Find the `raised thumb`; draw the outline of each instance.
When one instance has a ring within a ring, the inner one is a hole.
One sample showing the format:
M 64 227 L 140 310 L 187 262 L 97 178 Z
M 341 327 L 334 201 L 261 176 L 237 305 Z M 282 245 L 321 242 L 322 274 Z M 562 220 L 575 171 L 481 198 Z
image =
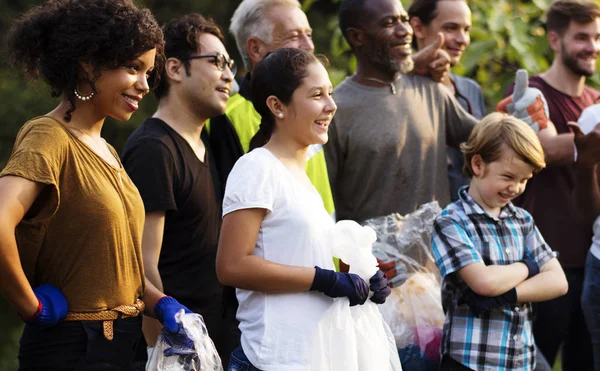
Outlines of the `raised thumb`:
M 445 37 L 443 33 L 442 32 L 438 32 L 436 40 L 434 44 L 433 45 L 434 50 L 437 51 L 443 48 L 445 41 Z
M 525 92 L 529 85 L 528 72 L 524 69 L 519 69 L 516 73 L 515 83 L 513 95 L 513 102 L 517 102 L 524 96 Z
M 425 55 L 430 56 L 437 57 L 438 54 L 440 50 L 444 45 L 445 39 L 444 40 L 444 35 L 441 31 L 437 35 L 436 41 L 433 43 L 428 45 L 424 48 L 423 48 L 421 52 Z

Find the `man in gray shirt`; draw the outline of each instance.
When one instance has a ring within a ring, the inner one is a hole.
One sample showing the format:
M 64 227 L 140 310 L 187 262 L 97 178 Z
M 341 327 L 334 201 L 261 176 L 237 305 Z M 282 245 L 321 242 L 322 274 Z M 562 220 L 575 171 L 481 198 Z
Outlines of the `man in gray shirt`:
M 447 144 L 457 146 L 467 139 L 477 120 L 463 110 L 445 87 L 426 77 L 405 74 L 412 70 L 411 50 L 412 32 L 408 17 L 399 0 L 345 0 L 340 7 L 340 26 L 357 59 L 357 72 L 333 90 L 338 109 L 330 128 L 329 141 L 325 148 L 329 176 L 335 202 L 337 219 L 351 219 L 361 222 L 366 219 L 397 212 L 403 214 L 410 213 L 424 203 L 437 200 L 442 208 L 450 202 L 447 163 Z

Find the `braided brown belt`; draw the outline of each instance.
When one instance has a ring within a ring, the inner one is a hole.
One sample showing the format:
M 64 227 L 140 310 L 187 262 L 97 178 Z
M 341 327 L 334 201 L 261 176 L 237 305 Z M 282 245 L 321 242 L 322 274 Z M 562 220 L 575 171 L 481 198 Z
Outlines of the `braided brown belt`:
M 107 340 L 113 340 L 114 336 L 113 325 L 113 321 L 119 318 L 126 318 L 135 317 L 143 313 L 145 306 L 144 302 L 138 298 L 135 303 L 131 305 L 121 305 L 108 310 L 99 312 L 83 313 L 69 312 L 64 319 L 66 321 L 103 321 L 103 331 L 104 335 Z

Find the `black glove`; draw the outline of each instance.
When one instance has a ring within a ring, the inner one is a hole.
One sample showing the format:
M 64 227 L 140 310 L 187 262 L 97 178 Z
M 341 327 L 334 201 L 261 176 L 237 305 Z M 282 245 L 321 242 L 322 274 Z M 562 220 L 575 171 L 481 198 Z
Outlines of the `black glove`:
M 343 272 L 336 272 L 332 270 L 325 269 L 315 266 L 316 272 L 310 291 L 319 291 L 332 298 L 343 297 L 348 297 L 351 306 L 365 303 L 369 293 L 369 287 L 365 281 L 357 275 Z
M 467 304 L 472 311 L 478 316 L 483 313 L 489 313 L 492 309 L 501 307 L 507 304 L 514 305 L 517 303 L 517 296 L 516 289 L 514 288 L 500 295 L 492 297 L 488 297 L 477 294 L 471 289 L 467 288 L 463 293 L 458 302 L 459 305 Z
M 525 264 L 528 268 L 529 272 L 527 279 L 528 279 L 538 274 L 540 270 L 538 264 L 532 259 L 529 256 L 525 255 L 525 256 L 520 262 Z
M 382 270 L 378 270 L 375 275 L 370 278 L 370 290 L 374 292 L 370 300 L 377 304 L 383 304 L 388 296 L 391 294 L 391 289 L 388 284 L 386 276 Z

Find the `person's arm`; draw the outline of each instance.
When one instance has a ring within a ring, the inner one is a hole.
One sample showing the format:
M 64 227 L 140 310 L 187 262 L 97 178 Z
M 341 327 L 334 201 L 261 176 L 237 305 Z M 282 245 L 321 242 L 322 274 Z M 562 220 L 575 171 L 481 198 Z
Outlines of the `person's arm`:
M 543 129 L 538 132 L 538 137 L 543 148 L 547 165 L 561 165 L 572 164 L 574 160 L 574 148 L 573 141 L 575 136 L 571 133 L 558 134 L 556 129 L 553 123 L 549 121 L 547 128 Z
M 598 165 L 600 144 L 600 124 L 592 131 L 586 135 L 583 134 L 579 126 L 570 124 L 570 126 L 574 132 L 574 142 L 577 148 L 578 154 L 578 158 L 575 167 L 575 188 L 574 193 L 577 204 L 587 219 L 594 221 L 600 214 L 600 187 L 599 183 L 600 175 L 600 166 Z
M 432 250 L 443 277 L 456 272 L 460 278 L 477 294 L 483 296 L 496 296 L 512 289 L 527 278 L 529 271 L 528 267 L 523 263 L 519 262 L 508 265 L 485 265 L 479 251 L 475 247 L 459 216 L 446 215 L 444 211 L 435 221 L 432 234 Z
M 581 166 L 576 164 L 575 169 L 575 174 L 576 178 L 575 183 L 575 190 L 574 192 L 576 203 L 586 219 L 593 221 L 600 215 L 600 191 L 599 187 L 600 171 L 600 166 L 596 165 L 592 167 Z
M 516 286 L 517 298 L 518 302 L 538 302 L 550 300 L 566 294 L 568 290 L 568 284 L 563 270 L 560 264 L 556 258 L 552 258 L 542 266 L 539 273 Z
M 452 94 L 446 89 L 440 89 L 441 96 L 445 108 L 443 111 L 445 115 L 442 122 L 445 123 L 446 137 L 446 144 L 455 148 L 460 148 L 460 144 L 467 141 L 474 127 L 479 121 L 465 110 L 458 102 Z
M 15 229 L 18 224 L 25 216 L 44 187 L 45 185 L 15 176 L 0 177 L 0 291 L 15 308 L 22 317 L 30 317 L 38 310 L 38 300 L 24 273 L 20 260 L 15 235 Z
M 146 213 L 143 233 L 142 238 L 142 249 L 145 274 L 149 281 L 159 290 L 163 290 L 162 282 L 158 268 L 158 264 L 161 250 L 164 231 L 165 215 L 165 211 L 157 211 Z
M 519 262 L 508 265 L 491 265 L 487 266 L 483 263 L 479 262 L 468 265 L 461 269 L 457 272 L 460 278 L 477 294 L 483 296 L 491 297 L 500 295 L 514 288 L 526 280 L 529 273 L 527 266 Z
M 266 210 L 257 208 L 237 210 L 224 216 L 222 225 L 217 253 L 216 264 L 217 275 L 221 283 L 225 285 L 248 290 L 264 292 L 300 292 L 309 290 L 315 277 L 315 268 L 289 266 L 275 263 L 253 255 L 254 250 L 261 224 L 265 216 Z
M 142 249 L 145 277 L 158 291 L 163 291 L 163 286 L 158 267 L 159 258 L 161 250 L 164 231 L 165 215 L 164 211 L 151 212 L 146 213 L 143 233 L 142 238 Z M 142 328 L 144 336 L 148 345 L 153 346 L 156 342 L 162 328 L 160 322 L 154 319 L 146 317 L 144 319 Z

